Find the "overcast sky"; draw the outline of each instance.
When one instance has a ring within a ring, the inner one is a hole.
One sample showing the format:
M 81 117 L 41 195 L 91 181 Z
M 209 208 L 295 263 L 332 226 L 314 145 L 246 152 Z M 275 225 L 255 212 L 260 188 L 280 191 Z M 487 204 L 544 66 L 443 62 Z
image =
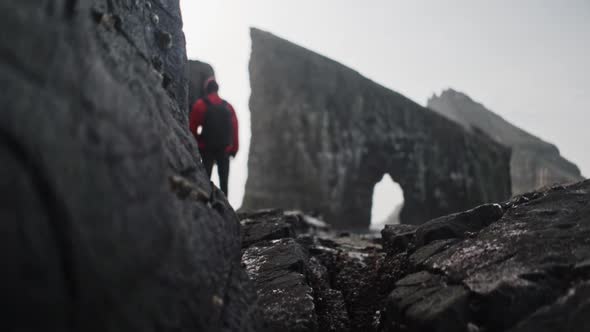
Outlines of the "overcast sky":
M 557 145 L 564 156 L 577 164 L 587 177 L 590 172 L 590 155 L 587 151 L 590 138 L 587 119 L 590 111 L 590 0 L 584 0 L 410 0 L 303 0 L 295 1 L 247 0 L 181 0 L 189 58 L 209 62 L 216 71 L 222 97 L 234 104 L 241 123 L 242 150 L 233 165 L 230 181 L 230 200 L 236 208 L 241 205 L 247 173 L 247 161 L 249 133 L 249 116 L 248 101 L 250 93 L 248 70 L 250 51 L 249 27 L 254 26 L 273 33 L 338 61 L 358 71 L 367 77 L 424 105 L 431 95 L 449 87 L 464 92 L 513 123 Z M 394 208 L 384 197 L 378 212 L 381 217 Z

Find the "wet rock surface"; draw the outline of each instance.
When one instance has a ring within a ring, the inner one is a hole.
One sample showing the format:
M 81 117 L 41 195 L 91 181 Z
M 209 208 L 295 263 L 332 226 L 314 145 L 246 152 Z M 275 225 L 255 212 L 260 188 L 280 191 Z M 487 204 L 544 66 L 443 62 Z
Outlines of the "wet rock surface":
M 4 32 L 0 42 L 0 160 L 1 167 L 0 206 L 1 225 L 0 240 L 4 271 L 1 277 L 2 331 L 215 331 L 256 330 L 255 293 L 240 265 L 241 248 L 238 219 L 222 194 L 211 186 L 200 162 L 197 147 L 187 128 L 186 57 L 178 1 L 137 1 L 89 0 L 22 1 L 10 0 L 0 2 L 0 30 Z
M 258 302 L 262 309 L 265 326 L 269 331 L 318 331 L 318 326 L 312 288 L 307 281 L 306 272 L 309 258 L 301 245 L 291 238 L 286 238 L 259 243 L 244 250 L 243 262 L 249 276 L 255 283 L 259 297 Z
M 369 227 L 372 195 L 375 184 L 387 173 L 403 188 L 405 202 L 400 217 L 402 223 L 420 224 L 433 218 L 472 208 L 487 202 L 503 201 L 511 196 L 509 163 L 511 151 L 483 134 L 466 132 L 461 126 L 397 93 L 378 85 L 345 66 L 265 32 L 252 29 L 253 50 L 250 64 L 252 136 L 244 207 L 251 209 L 271 208 L 298 209 L 305 211 L 316 211 L 329 223 L 337 228 L 363 230 Z
M 247 244 L 242 260 L 249 274 L 256 282 L 258 294 L 268 307 L 262 310 L 263 320 L 278 330 L 351 331 L 580 331 L 589 326 L 587 293 L 590 274 L 590 180 L 573 185 L 553 187 L 544 191 L 529 193 L 498 204 L 483 205 L 472 210 L 436 219 L 419 226 L 394 225 L 384 228 L 381 239 L 368 235 L 352 235 L 309 229 L 304 232 L 291 231 L 287 237 L 274 239 L 288 223 L 284 220 L 287 215 L 276 210 L 242 216 L 242 234 L 261 227 L 251 221 L 268 224 L 265 234 L 272 239 Z M 290 291 L 288 298 L 278 295 Z
M 375 311 L 367 308 L 372 308 L 375 301 L 369 294 L 358 290 L 367 289 L 378 276 L 374 271 L 377 266 L 377 260 L 382 257 L 378 254 L 380 246 L 371 239 L 343 236 L 317 228 L 317 224 L 309 224 L 305 228 L 300 224 L 306 222 L 303 214 L 273 210 L 257 213 L 241 214 L 242 234 L 244 248 L 242 262 L 248 274 L 255 281 L 265 327 L 271 331 L 355 331 L 367 325 L 372 327 Z M 251 234 L 258 234 L 254 238 Z
M 590 254 L 588 237 L 590 230 L 590 181 L 567 187 L 557 187 L 546 191 L 519 197 L 500 205 L 485 206 L 468 212 L 429 222 L 418 228 L 414 242 L 409 245 L 408 253 L 412 274 L 397 282 L 394 291 L 389 295 L 382 328 L 387 331 L 472 331 L 504 331 L 516 326 L 526 328 L 544 314 L 540 313 L 532 314 L 537 310 L 547 311 L 559 310 L 555 303 L 579 284 L 590 278 L 590 274 L 576 272 L 576 266 L 581 266 Z M 459 232 L 438 231 L 444 223 L 448 228 L 459 229 Z M 434 237 L 417 235 L 432 233 L 434 225 L 437 230 Z M 565 315 L 562 319 L 576 321 L 573 317 Z M 474 224 L 480 224 L 476 229 L 472 228 Z
M 488 109 L 483 105 L 473 100 L 465 94 L 450 89 L 445 91 L 439 96 L 433 96 L 428 102 L 428 107 L 437 112 L 460 124 L 470 131 L 481 130 L 498 142 L 512 148 L 511 168 L 512 186 L 513 194 L 519 194 L 535 190 L 540 188 L 557 184 L 569 183 L 584 180 L 578 167 L 561 156 L 557 147 L 515 126 Z
M 276 217 L 260 220 L 257 218 L 242 219 L 242 246 L 247 247 L 255 243 L 267 240 L 275 240 L 283 238 L 294 237 L 294 229 L 291 224 L 290 224 L 284 220 L 283 216 L 274 216 Z

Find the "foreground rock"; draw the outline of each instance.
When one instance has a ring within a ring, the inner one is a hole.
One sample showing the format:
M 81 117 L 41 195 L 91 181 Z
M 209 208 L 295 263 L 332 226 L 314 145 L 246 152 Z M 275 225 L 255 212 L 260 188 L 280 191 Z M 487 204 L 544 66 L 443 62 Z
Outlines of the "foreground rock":
M 536 324 L 541 325 L 549 311 L 559 315 L 553 318 L 553 331 L 562 330 L 556 326 L 570 326 L 571 330 L 581 330 L 590 323 L 590 319 L 563 313 L 565 305 L 574 310 L 582 309 L 588 305 L 576 299 L 575 292 L 584 292 L 584 285 L 590 278 L 590 272 L 584 267 L 590 256 L 590 181 L 566 187 L 557 187 L 547 191 L 522 196 L 501 205 L 472 211 L 428 223 L 417 229 L 405 252 L 411 266 L 411 274 L 396 283 L 396 288 L 388 297 L 383 328 L 388 331 L 482 331 L 529 330 Z M 387 255 L 395 255 L 398 251 L 394 250 Z
M 504 203 L 485 205 L 472 210 L 436 219 L 419 226 L 397 225 L 385 227 L 381 241 L 365 236 L 338 235 L 330 232 L 309 230 L 304 233 L 285 229 L 290 223 L 287 216 L 279 211 L 242 215 L 243 234 L 248 234 L 242 260 L 250 276 L 255 281 L 262 308 L 263 321 L 274 330 L 301 331 L 581 331 L 590 326 L 588 293 L 590 278 L 590 180 L 566 187 L 554 187 L 545 191 L 526 194 Z M 250 236 L 255 226 L 258 240 Z M 259 224 L 267 224 L 264 232 Z
M 250 209 L 270 208 L 296 208 L 306 211 L 316 211 L 335 227 L 366 230 L 369 226 L 372 195 L 375 184 L 387 173 L 403 187 L 405 204 L 401 212 L 401 223 L 419 224 L 436 217 L 463 210 L 488 202 L 505 200 L 511 196 L 509 167 L 510 151 L 484 135 L 467 132 L 459 125 L 363 77 L 356 72 L 333 61 L 255 28 L 252 32 L 253 51 L 250 66 L 252 93 L 250 104 L 252 115 L 252 141 L 249 162 L 249 174 L 243 206 Z
M 557 147 L 542 140 L 513 125 L 464 94 L 453 90 L 446 90 L 439 96 L 433 96 L 428 102 L 428 107 L 437 112 L 460 124 L 470 131 L 481 130 L 498 142 L 512 148 L 513 152 L 511 162 L 512 191 L 515 195 L 552 185 L 576 182 L 584 179 L 583 178 L 578 167 L 561 156 Z
M 307 216 L 299 213 L 287 213 L 277 210 L 251 214 L 242 214 L 243 253 L 242 260 L 248 274 L 255 281 L 264 324 L 269 331 L 360 331 L 374 323 L 374 312 L 378 302 L 367 293 L 357 291 L 366 288 L 376 282 L 378 276 L 374 270 L 383 254 L 379 254 L 380 245 L 370 240 L 357 236 L 340 236 L 317 227 L 317 223 L 310 224 L 306 223 Z
M 254 295 L 240 266 L 239 223 L 223 195 L 211 187 L 199 160 L 196 144 L 187 130 L 186 59 L 178 1 L 63 1 L 9 1 L 0 2 L 0 29 L 4 32 L 0 44 L 0 163 L 2 167 L 0 182 L 1 247 L 3 266 L 1 298 L 3 331 L 208 331 L 260 330 L 255 325 Z

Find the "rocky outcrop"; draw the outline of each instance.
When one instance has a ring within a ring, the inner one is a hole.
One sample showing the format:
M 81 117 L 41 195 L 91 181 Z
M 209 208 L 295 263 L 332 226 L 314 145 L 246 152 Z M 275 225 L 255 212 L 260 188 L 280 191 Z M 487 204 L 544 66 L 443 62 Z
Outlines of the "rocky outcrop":
M 484 206 L 474 210 L 432 221 L 415 229 L 412 236 L 406 228 L 401 233 L 394 230 L 399 226 L 390 226 L 384 232 L 384 242 L 396 240 L 407 245 L 387 245 L 389 258 L 404 255 L 409 263 L 408 275 L 395 283 L 395 287 L 388 297 L 381 328 L 386 331 L 532 331 L 541 325 L 546 331 L 579 330 L 590 324 L 590 320 L 575 313 L 588 307 L 588 303 L 580 298 L 585 291 L 590 275 L 585 267 L 590 255 L 590 246 L 587 240 L 590 234 L 590 181 L 566 187 L 554 187 L 545 191 L 526 194 L 503 204 Z M 573 313 L 564 313 L 568 307 Z
M 211 186 L 200 162 L 196 145 L 187 128 L 186 59 L 178 1 L 135 1 L 85 0 L 11 1 L 0 2 L 0 30 L 4 32 L 0 44 L 0 162 L 2 166 L 0 212 L 2 222 L 0 239 L 4 270 L 2 277 L 2 331 L 216 331 L 256 330 L 254 294 L 240 265 L 240 244 L 238 219 L 222 194 Z
M 375 313 L 380 303 L 377 299 L 386 297 L 376 295 L 379 274 L 377 274 L 378 262 L 384 255 L 379 252 L 380 245 L 368 238 L 352 235 L 339 236 L 334 233 L 320 229 L 305 222 L 309 217 L 302 214 L 275 210 L 241 215 L 244 247 L 242 261 L 249 276 L 254 280 L 259 298 L 263 325 L 269 331 L 371 331 L 375 323 Z
M 214 76 L 214 70 L 209 64 L 202 62 L 194 60 L 189 60 L 188 65 L 189 88 L 188 95 L 188 101 L 189 109 L 197 100 L 205 95 L 204 86 L 205 82 L 209 77 Z
M 465 94 L 450 89 L 445 91 L 439 96 L 434 95 L 428 102 L 428 107 L 437 112 L 460 124 L 470 131 L 481 130 L 498 142 L 512 148 L 511 170 L 512 184 L 512 190 L 514 194 L 519 194 L 551 185 L 576 182 L 583 179 L 578 167 L 561 156 L 557 147 L 540 139 L 513 125 L 501 117 L 489 110 L 483 105 L 474 101 Z
M 304 232 L 283 229 L 298 223 L 296 217 L 278 211 L 241 216 L 245 237 L 242 261 L 254 281 L 262 306 L 262 320 L 273 331 L 513 331 L 581 331 L 590 325 L 588 293 L 590 277 L 590 180 L 565 187 L 559 186 L 523 195 L 502 203 L 483 205 L 471 210 L 435 219 L 422 225 L 390 225 L 385 228 L 380 239 L 308 229 Z
M 403 187 L 405 204 L 401 214 L 401 223 L 419 224 L 435 217 L 462 210 L 487 202 L 510 198 L 509 150 L 483 135 L 468 133 L 458 125 L 431 111 L 335 62 L 262 31 L 252 29 L 253 50 L 250 65 L 252 94 L 250 102 L 252 125 L 252 138 L 249 161 L 249 174 L 243 206 L 250 209 L 271 207 L 300 209 L 304 211 L 317 211 L 332 225 L 342 228 L 365 229 L 369 227 L 372 195 L 375 184 L 387 173 Z

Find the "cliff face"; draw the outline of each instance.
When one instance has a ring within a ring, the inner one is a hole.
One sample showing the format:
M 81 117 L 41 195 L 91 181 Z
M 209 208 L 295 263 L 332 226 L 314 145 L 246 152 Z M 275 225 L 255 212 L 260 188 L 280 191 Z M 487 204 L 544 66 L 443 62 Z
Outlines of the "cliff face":
M 468 130 L 472 131 L 477 127 L 498 142 L 512 148 L 511 170 L 512 182 L 512 190 L 514 194 L 528 192 L 546 186 L 558 183 L 569 183 L 579 181 L 583 179 L 578 167 L 561 156 L 557 147 L 540 139 L 513 125 L 464 94 L 453 90 L 446 90 L 439 96 L 433 96 L 428 102 L 428 107 L 437 112 L 462 125 Z
M 5 274 L 1 275 L 3 316 L 2 329 L 9 331 L 192 331 L 247 330 L 253 326 L 252 294 L 240 265 L 240 244 L 238 220 L 222 193 L 211 187 L 199 159 L 197 146 L 187 129 L 186 58 L 178 1 L 139 1 L 84 0 L 22 1 L 10 0 L 0 2 L 0 91 L 0 161 L 2 172 L 0 190 L 1 242 Z
M 368 80 L 352 70 L 326 58 L 264 32 L 253 29 L 252 34 L 253 50 L 250 65 L 252 94 L 250 102 L 252 121 L 252 139 L 249 162 L 249 170 L 244 207 L 252 209 L 267 207 L 297 208 L 309 211 L 319 211 L 330 223 L 343 228 L 367 228 L 370 223 L 371 202 L 374 185 L 387 173 L 404 188 L 405 202 L 400 219 L 404 223 L 418 224 L 435 217 L 472 207 L 484 202 L 500 200 L 510 197 L 509 150 L 482 135 L 468 133 L 460 126 L 396 93 Z

